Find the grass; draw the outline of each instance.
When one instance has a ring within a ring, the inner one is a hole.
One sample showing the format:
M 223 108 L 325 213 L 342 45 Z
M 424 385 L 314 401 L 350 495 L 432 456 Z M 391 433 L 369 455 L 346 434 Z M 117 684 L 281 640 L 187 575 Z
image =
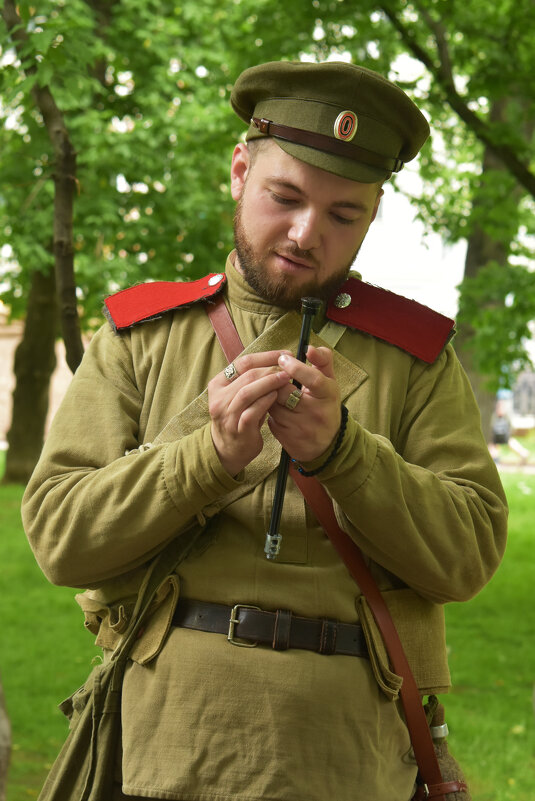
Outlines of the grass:
M 492 582 L 472 602 L 447 606 L 448 642 L 454 691 L 443 699 L 451 732 L 450 746 L 465 768 L 474 801 L 532 801 L 535 776 L 535 728 L 531 693 L 535 676 L 532 599 L 535 510 L 535 476 L 511 473 L 502 475 L 511 506 L 510 537 L 506 558 Z M 13 729 L 13 753 L 9 777 L 7 801 L 26 801 L 37 798 L 42 782 L 66 735 L 66 723 L 56 704 L 83 682 L 95 653 L 91 637 L 83 628 L 80 610 L 73 600 L 74 590 L 49 586 L 35 563 L 21 528 L 19 512 L 22 487 L 0 486 L 0 563 L 2 567 L 2 586 L 0 592 L 0 669 Z
M 535 734 L 533 696 L 535 677 L 535 662 L 534 617 L 532 609 L 533 587 L 533 550 L 535 531 L 535 476 L 512 473 L 502 475 L 511 508 L 508 545 L 506 555 L 494 579 L 476 598 L 467 604 L 454 604 L 447 607 L 448 641 L 454 690 L 444 699 L 451 733 L 450 746 L 463 763 L 475 801 L 532 801 L 535 776 Z
M 12 727 L 13 750 L 8 782 L 7 801 L 28 801 L 37 797 L 47 772 L 66 735 L 66 720 L 56 707 L 58 703 L 83 683 L 96 652 L 90 635 L 83 628 L 81 611 L 73 599 L 75 590 L 54 587 L 48 583 L 35 562 L 22 530 L 19 513 L 22 487 L 7 485 L 0 487 L 0 562 L 1 566 L 0 593 L 0 671 Z

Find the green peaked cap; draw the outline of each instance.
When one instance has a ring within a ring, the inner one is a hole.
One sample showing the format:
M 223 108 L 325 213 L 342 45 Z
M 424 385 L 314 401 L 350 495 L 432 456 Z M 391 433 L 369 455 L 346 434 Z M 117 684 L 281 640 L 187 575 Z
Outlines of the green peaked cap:
M 425 117 L 403 90 L 374 71 L 349 63 L 332 61 L 320 63 L 298 62 L 270 62 L 249 68 L 238 77 L 230 97 L 233 110 L 249 125 L 247 140 L 273 136 L 277 144 L 286 152 L 304 162 L 340 176 L 365 183 L 383 181 L 415 157 L 429 135 L 429 126 Z

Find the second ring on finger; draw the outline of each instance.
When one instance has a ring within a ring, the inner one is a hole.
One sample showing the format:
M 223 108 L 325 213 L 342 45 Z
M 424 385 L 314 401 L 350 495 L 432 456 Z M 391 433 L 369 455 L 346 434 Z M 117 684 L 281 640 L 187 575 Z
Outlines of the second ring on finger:
M 299 403 L 301 399 L 302 393 L 302 389 L 295 388 L 290 394 L 286 400 L 284 405 L 288 410 L 294 411 Z

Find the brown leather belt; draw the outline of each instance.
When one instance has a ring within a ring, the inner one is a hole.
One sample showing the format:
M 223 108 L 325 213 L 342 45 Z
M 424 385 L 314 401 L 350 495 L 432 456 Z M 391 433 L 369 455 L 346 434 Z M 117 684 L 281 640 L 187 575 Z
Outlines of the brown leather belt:
M 180 598 L 172 620 L 174 626 L 215 633 L 226 634 L 230 644 L 253 648 L 256 644 L 267 644 L 276 650 L 284 650 L 294 648 L 309 650 L 324 654 L 338 654 L 362 657 L 368 657 L 368 652 L 362 628 L 358 623 L 350 624 L 328 619 L 316 619 L 297 616 L 290 611 L 280 609 L 274 612 L 263 610 L 258 607 L 245 604 L 237 604 L 232 607 L 226 605 Z

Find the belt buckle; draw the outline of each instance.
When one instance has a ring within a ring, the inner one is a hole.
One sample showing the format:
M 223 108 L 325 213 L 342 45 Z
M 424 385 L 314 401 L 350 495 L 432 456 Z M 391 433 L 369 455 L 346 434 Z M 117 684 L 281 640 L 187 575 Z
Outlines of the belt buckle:
M 227 639 L 234 646 L 252 648 L 257 646 L 258 642 L 240 642 L 236 639 L 235 630 L 236 625 L 240 622 L 237 616 L 239 609 L 253 609 L 259 611 L 261 611 L 260 607 L 252 605 L 242 604 L 235 604 L 232 609 L 229 620 L 229 625 Z

